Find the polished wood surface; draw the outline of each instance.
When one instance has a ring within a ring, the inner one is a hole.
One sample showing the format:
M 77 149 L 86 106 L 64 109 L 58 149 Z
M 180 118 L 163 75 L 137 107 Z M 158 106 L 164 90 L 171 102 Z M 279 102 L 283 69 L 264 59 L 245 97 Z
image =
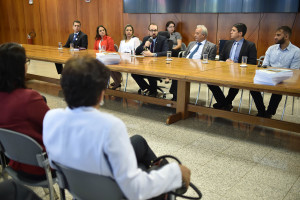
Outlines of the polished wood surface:
M 259 68 L 254 65 L 248 65 L 248 67 L 240 67 L 241 64 L 218 61 L 211 61 L 207 64 L 203 64 L 201 60 L 197 60 L 181 58 L 173 58 L 173 61 L 166 61 L 164 57 L 132 57 L 127 54 L 121 54 L 121 61 L 119 65 L 110 65 L 109 68 L 114 71 L 126 72 L 161 77 L 167 77 L 173 79 L 196 82 L 200 82 L 219 85 L 223 85 L 233 87 L 263 91 L 282 94 L 286 94 L 294 96 L 300 96 L 300 70 L 294 70 L 294 74 L 292 78 L 285 81 L 275 86 L 271 86 L 256 84 L 253 83 L 253 79 L 255 75 L 255 71 Z M 23 45 L 26 50 L 27 57 L 33 59 L 59 63 L 65 63 L 70 57 L 77 56 L 89 55 L 96 57 L 97 50 L 86 50 L 75 52 L 70 52 L 68 48 L 64 48 L 63 50 L 59 50 L 55 47 L 35 45 Z
M 253 90 L 264 91 L 281 94 L 286 94 L 294 96 L 300 96 L 300 70 L 293 70 L 294 74 L 292 78 L 285 81 L 275 86 L 262 85 L 253 83 L 255 72 L 258 68 L 254 65 L 249 65 L 245 68 L 240 67 L 238 63 L 232 63 L 216 61 L 210 61 L 206 64 L 202 64 L 201 60 L 196 60 L 181 58 L 175 58 L 171 61 L 166 61 L 166 57 L 132 57 L 126 54 L 121 54 L 121 62 L 117 65 L 107 65 L 111 70 L 116 71 L 132 73 L 157 77 L 166 77 L 178 80 L 177 98 L 177 102 L 173 102 L 169 100 L 156 98 L 130 93 L 112 90 L 107 90 L 106 94 L 130 99 L 134 99 L 155 104 L 167 106 L 176 108 L 176 114 L 172 115 L 167 119 L 166 123 L 170 124 L 182 119 L 188 118 L 191 112 L 200 112 L 208 114 L 212 112 L 213 115 L 239 121 L 278 128 L 291 131 L 300 132 L 300 124 L 262 118 L 256 118 L 253 116 L 232 112 L 215 110 L 206 107 L 196 106 L 189 104 L 190 92 L 190 82 L 199 82 Z M 75 52 L 71 52 L 66 48 L 60 51 L 56 47 L 35 45 L 29 45 L 23 44 L 28 58 L 33 59 L 51 62 L 64 63 L 70 58 L 76 56 L 82 56 L 87 55 L 96 57 L 97 50 L 86 50 Z M 28 74 L 28 78 L 33 78 L 54 83 L 59 83 L 59 81 L 52 78 L 39 76 L 32 74 Z
M 148 34 L 147 27 L 152 22 L 159 24 L 159 30 L 165 30 L 165 25 L 167 21 L 174 20 L 177 25 L 177 30 L 183 37 L 183 42 L 187 45 L 194 40 L 194 33 L 196 25 L 201 24 L 205 25 L 208 29 L 209 34 L 208 40 L 218 45 L 219 39 L 229 39 L 232 25 L 239 22 L 245 23 L 248 27 L 248 31 L 245 37 L 256 44 L 258 51 L 258 57 L 265 54 L 265 52 L 270 45 L 274 44 L 274 36 L 276 28 L 285 25 L 292 27 L 293 31 L 291 42 L 297 46 L 300 46 L 300 38 L 298 37 L 300 29 L 300 13 L 229 13 L 225 14 L 221 13 L 186 13 L 150 14 L 146 13 L 134 14 L 123 13 L 123 0 L 93 0 L 88 3 L 82 0 L 34 0 L 33 5 L 29 5 L 28 0 L 10 1 L 1 0 L 0 3 L 0 16 L 1 20 L 0 33 L 0 43 L 9 42 L 27 43 L 27 34 L 32 31 L 35 31 L 37 35 L 33 42 L 34 44 L 56 46 L 60 42 L 65 43 L 69 34 L 72 33 L 72 22 L 77 19 L 82 22 L 82 31 L 88 34 L 89 44 L 89 49 L 93 48 L 95 34 L 97 25 L 103 24 L 106 27 L 109 34 L 118 46 L 123 38 L 123 29 L 126 24 L 132 24 L 135 29 L 135 35 L 141 39 Z

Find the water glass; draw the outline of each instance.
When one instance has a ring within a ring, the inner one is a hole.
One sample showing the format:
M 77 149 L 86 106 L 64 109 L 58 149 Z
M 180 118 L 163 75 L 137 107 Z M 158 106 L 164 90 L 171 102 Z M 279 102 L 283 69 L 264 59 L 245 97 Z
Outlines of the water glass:
M 173 60 L 171 59 L 172 51 L 167 51 L 167 60 Z
M 58 42 L 58 49 L 63 49 L 62 44 L 62 42 Z
M 208 63 L 208 54 L 203 54 L 203 63 Z
M 70 43 L 70 51 L 74 51 L 74 43 Z
M 242 56 L 242 62 L 240 66 L 245 67 L 247 66 L 247 56 Z
M 106 47 L 107 46 L 103 45 L 101 47 L 102 52 L 105 52 L 106 51 Z
M 130 54 L 133 58 L 135 55 L 135 50 L 131 50 L 131 54 Z

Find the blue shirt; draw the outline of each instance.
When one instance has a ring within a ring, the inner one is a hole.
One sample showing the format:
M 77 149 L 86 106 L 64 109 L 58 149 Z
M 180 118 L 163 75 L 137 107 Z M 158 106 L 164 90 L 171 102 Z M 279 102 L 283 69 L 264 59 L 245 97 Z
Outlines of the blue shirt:
M 233 61 L 236 63 L 238 63 L 238 61 L 242 45 L 243 45 L 244 39 L 240 39 L 242 40 L 236 41 L 234 42 L 231 49 L 230 53 L 230 58 L 232 57 L 231 55 L 234 53 L 234 57 Z M 236 44 L 237 46 L 235 52 L 234 52 L 233 52 Z
M 279 44 L 277 44 L 270 46 L 266 52 L 265 59 L 264 57 L 263 65 L 275 67 L 284 68 L 299 69 L 300 67 L 300 49 L 291 43 L 283 50 L 281 49 Z

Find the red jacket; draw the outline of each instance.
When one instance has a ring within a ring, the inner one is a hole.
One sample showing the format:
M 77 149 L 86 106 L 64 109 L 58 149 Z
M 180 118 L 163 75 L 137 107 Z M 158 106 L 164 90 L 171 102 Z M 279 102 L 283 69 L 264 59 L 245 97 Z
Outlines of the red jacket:
M 36 140 L 45 150 L 43 143 L 42 138 L 42 130 L 43 120 L 45 115 L 49 108 L 40 94 L 33 90 L 29 89 L 16 89 L 10 93 L 4 92 L 0 92 L 0 127 L 3 128 L 19 132 L 29 136 Z M 42 168 L 24 164 L 19 163 L 11 160 L 9 164 L 12 168 L 16 170 L 25 172 L 29 174 L 41 175 L 45 174 Z
M 115 52 L 114 44 L 114 40 L 110 37 L 109 36 L 105 36 L 104 35 L 103 40 L 101 43 L 101 48 L 104 44 L 106 47 L 106 51 L 110 51 Z M 95 40 L 94 46 L 94 50 L 99 50 L 99 43 L 101 39 L 97 39 L 99 40 Z

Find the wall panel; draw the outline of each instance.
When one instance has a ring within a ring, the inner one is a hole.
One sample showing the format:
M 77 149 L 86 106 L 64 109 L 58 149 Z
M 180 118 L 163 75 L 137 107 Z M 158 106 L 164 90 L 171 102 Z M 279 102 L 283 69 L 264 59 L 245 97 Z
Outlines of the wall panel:
M 100 1 L 99 2 L 99 25 L 101 24 L 105 26 L 109 35 L 113 38 L 114 42 L 119 46 L 120 42 L 122 38 L 123 28 L 123 1 L 121 0 L 113 0 L 115 1 L 107 0 L 102 0 Z
M 78 19 L 76 18 L 78 18 L 76 10 L 77 10 L 77 4 L 73 2 L 75 2 L 75 0 L 62 0 L 64 1 L 58 0 L 57 3 L 57 21 L 58 23 L 57 28 L 57 41 L 53 41 L 53 44 L 51 45 L 58 45 L 58 42 L 62 42 L 63 46 L 65 44 L 68 38 L 69 34 L 73 32 L 73 28 L 72 30 L 73 25 L 73 21 Z
M 176 31 L 181 33 L 182 29 L 182 22 L 181 24 L 182 19 L 181 16 L 183 15 L 176 13 L 172 13 L 174 14 L 151 14 L 150 17 L 151 17 L 150 20 L 151 22 L 157 24 L 158 26 L 158 30 L 161 31 L 165 31 L 166 29 L 166 23 L 169 21 L 174 21 L 176 25 Z
M 10 24 L 8 15 L 7 2 L 9 1 L 0 1 L 0 16 L 1 20 L 0 33 L 0 44 L 6 42 L 11 41 L 11 37 L 10 26 L 9 26 Z
M 96 28 L 99 24 L 99 15 L 98 17 L 99 9 L 99 4 L 100 0 L 94 0 L 88 3 L 85 3 L 87 2 L 81 0 L 77 0 L 77 10 L 78 20 L 80 20 L 82 24 L 82 31 L 88 35 L 88 47 L 89 49 L 93 49 L 94 43 L 95 40 L 94 40 L 96 33 Z
M 294 21 L 293 32 L 292 31 L 291 41 L 293 44 L 299 47 L 300 47 L 300 39 L 299 35 L 300 31 L 300 13 L 297 13 L 297 15 Z
M 261 21 L 260 26 L 259 34 L 258 47 L 258 57 L 265 54 L 266 51 L 268 47 L 274 44 L 274 38 L 275 32 L 277 28 L 284 25 L 292 27 L 296 14 L 294 13 L 279 13 L 281 14 L 275 13 L 264 13 L 264 15 Z
M 23 0 L 24 12 L 24 17 L 26 28 L 26 30 L 24 34 L 27 34 L 31 32 L 35 32 L 37 37 L 33 38 L 33 44 L 37 44 L 41 45 L 43 44 L 42 35 L 41 25 L 40 16 L 40 2 L 35 0 L 33 5 L 29 5 L 28 0 Z
M 57 13 L 58 7 L 58 1 L 60 0 L 50 0 L 52 1 L 46 0 L 41 0 L 40 3 L 40 7 L 41 23 L 42 33 L 43 45 L 57 46 L 60 39 L 59 36 L 58 16 L 58 11 Z M 69 13 L 69 8 L 65 8 L 67 13 L 68 11 Z

